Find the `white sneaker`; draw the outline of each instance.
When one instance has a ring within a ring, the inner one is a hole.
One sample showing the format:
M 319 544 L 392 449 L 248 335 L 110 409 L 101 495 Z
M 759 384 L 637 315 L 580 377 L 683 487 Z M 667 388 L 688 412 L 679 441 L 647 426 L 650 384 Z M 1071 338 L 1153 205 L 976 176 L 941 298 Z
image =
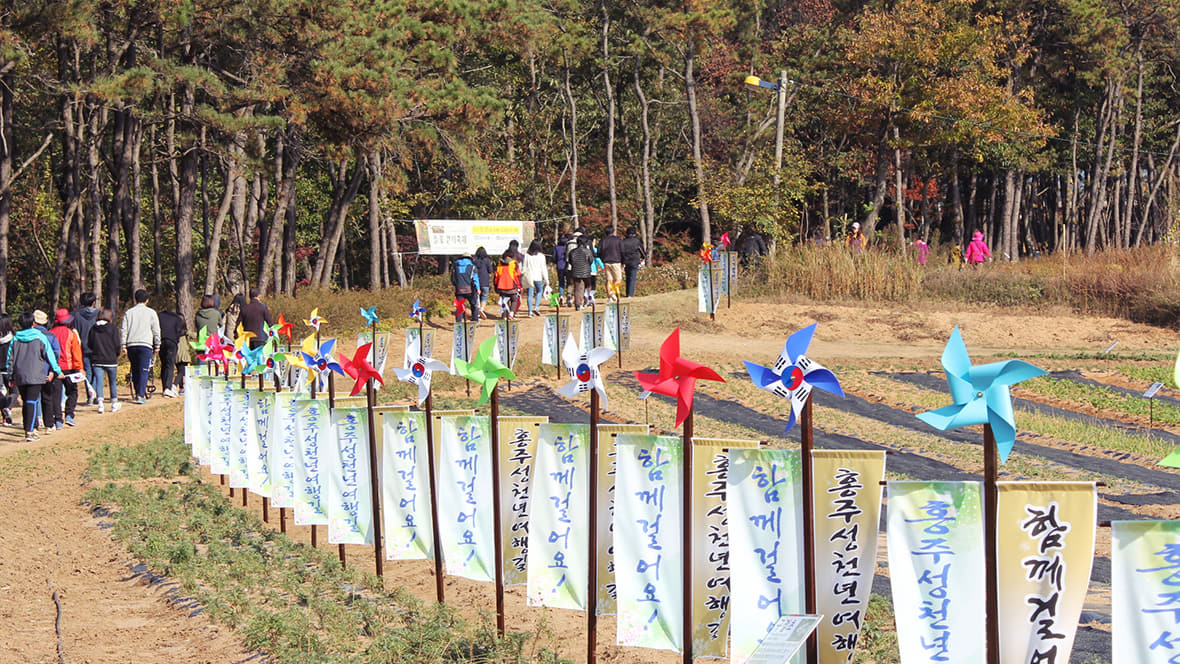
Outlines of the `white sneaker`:
M 122 405 L 120 401 L 117 400 L 112 402 L 111 408 L 111 412 L 115 412 L 119 410 L 121 406 Z
M 168 398 L 175 398 L 176 394 L 172 388 L 167 389 L 163 390 L 162 395 Z
M 104 405 L 103 401 L 99 401 L 97 405 L 97 412 L 101 414 L 105 412 Z

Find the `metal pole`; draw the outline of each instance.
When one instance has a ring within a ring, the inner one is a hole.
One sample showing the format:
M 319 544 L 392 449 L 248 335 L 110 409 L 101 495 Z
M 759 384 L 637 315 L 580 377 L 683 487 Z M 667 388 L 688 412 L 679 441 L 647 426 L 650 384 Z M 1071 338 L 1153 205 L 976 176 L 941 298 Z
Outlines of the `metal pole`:
M 593 664 L 596 660 L 597 594 L 598 544 L 597 537 L 598 519 L 597 506 L 598 484 L 598 455 L 600 398 L 597 389 L 590 389 L 589 472 L 588 502 L 589 508 L 589 541 L 587 607 L 587 630 L 588 634 L 587 651 L 587 664 Z
M 375 550 L 375 568 L 376 574 L 379 578 L 383 577 L 383 555 L 381 521 L 380 514 L 380 498 L 378 482 L 378 466 L 374 415 L 375 393 L 373 386 L 373 379 L 369 378 L 366 385 L 367 397 L 369 452 L 371 492 L 371 498 L 373 517 L 373 526 Z
M 814 490 L 813 461 L 812 457 L 813 443 L 812 399 L 810 393 L 801 413 L 801 450 L 803 531 L 805 598 L 805 613 L 813 616 L 816 612 L 815 561 Z M 816 632 L 812 631 L 806 642 L 806 661 L 814 663 L 818 661 L 818 642 Z
M 997 544 L 996 532 L 998 492 L 997 488 L 998 466 L 998 453 L 993 433 L 990 424 L 984 424 L 984 487 L 985 577 L 986 613 L 986 651 L 988 664 L 1000 664 L 999 643 Z
M 490 399 L 491 444 L 493 532 L 496 597 L 497 624 L 498 634 L 502 639 L 505 634 L 505 618 L 502 539 L 500 505 L 501 507 L 500 484 L 499 433 L 498 424 L 499 413 L 498 390 L 498 385 L 492 388 Z
M 683 424 L 682 439 L 682 505 L 681 509 L 682 525 L 682 598 L 683 609 L 682 620 L 682 663 L 689 664 L 693 661 L 693 631 L 692 576 L 693 545 L 691 524 L 692 444 L 694 428 L 694 411 L 690 409 Z
M 776 190 L 780 183 L 783 152 L 786 97 L 787 72 L 782 70 L 779 77 L 777 93 L 776 137 L 775 154 L 775 169 L 773 179 Z
M 440 539 L 441 539 L 439 519 L 433 431 L 433 418 L 432 395 L 428 392 L 425 403 L 426 423 L 428 478 L 430 489 L 431 516 L 432 536 L 435 568 L 436 596 L 439 603 L 444 602 L 444 587 L 443 562 Z

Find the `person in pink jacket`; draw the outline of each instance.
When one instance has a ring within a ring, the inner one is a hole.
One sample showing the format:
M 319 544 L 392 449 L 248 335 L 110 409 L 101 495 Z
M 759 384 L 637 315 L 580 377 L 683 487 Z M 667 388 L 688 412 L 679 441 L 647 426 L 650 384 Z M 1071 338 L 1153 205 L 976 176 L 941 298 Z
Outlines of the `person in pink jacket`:
M 984 240 L 983 234 L 979 231 L 975 231 L 972 239 L 968 245 L 965 254 L 965 260 L 968 265 L 973 265 L 982 263 L 990 259 L 990 251 Z

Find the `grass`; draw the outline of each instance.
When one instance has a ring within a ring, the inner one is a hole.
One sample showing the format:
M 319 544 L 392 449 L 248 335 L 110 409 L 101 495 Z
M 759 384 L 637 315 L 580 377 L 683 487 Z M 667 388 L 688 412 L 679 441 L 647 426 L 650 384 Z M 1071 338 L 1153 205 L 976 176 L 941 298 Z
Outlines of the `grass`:
M 249 648 L 265 652 L 274 662 L 492 662 L 558 661 L 548 644 L 519 631 L 497 639 L 494 626 L 486 619 L 469 626 L 445 605 L 426 605 L 400 591 L 386 592 L 376 576 L 343 569 L 331 553 L 300 545 L 264 527 L 255 516 L 230 504 L 217 488 L 182 474 L 187 469 L 175 460 L 185 447 L 178 433 L 125 451 L 104 446 L 93 458 L 89 468 L 93 478 L 169 479 L 170 483 L 146 485 L 114 480 L 88 490 L 86 500 L 113 520 L 112 533 L 154 574 L 176 579 L 178 593 L 196 600 L 216 620 L 240 632 Z
M 1020 389 L 1091 407 L 1097 409 L 1146 418 L 1153 416 L 1155 421 L 1170 424 L 1180 424 L 1180 408 L 1163 402 L 1152 405 L 1146 399 L 1130 396 L 1107 387 L 1080 383 L 1072 381 L 1043 376 L 1020 383 Z
M 1174 367 L 1151 366 L 1119 365 L 1116 370 L 1130 378 L 1147 382 L 1160 382 L 1169 388 L 1177 389 L 1174 376 Z

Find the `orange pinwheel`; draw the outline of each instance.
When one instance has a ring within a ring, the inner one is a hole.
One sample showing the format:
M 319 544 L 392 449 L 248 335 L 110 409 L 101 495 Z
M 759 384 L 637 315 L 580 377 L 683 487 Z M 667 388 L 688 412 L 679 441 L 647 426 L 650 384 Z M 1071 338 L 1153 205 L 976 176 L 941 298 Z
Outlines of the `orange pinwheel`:
M 281 313 L 278 317 L 277 326 L 277 334 L 281 336 L 287 336 L 290 344 L 292 338 L 292 330 L 294 326 L 294 323 L 285 321 L 284 317 Z
M 372 342 L 363 345 L 358 348 L 351 359 L 341 357 L 340 362 L 345 372 L 356 380 L 350 396 L 356 396 L 365 386 L 369 379 L 373 379 L 384 386 L 382 375 L 367 361 Z
M 699 253 L 702 262 L 707 264 L 713 262 L 712 251 L 715 245 L 705 242 Z
M 645 373 L 635 372 L 635 376 L 644 390 L 678 399 L 675 426 L 679 428 L 691 411 L 696 379 L 725 382 L 723 378 L 712 369 L 680 357 L 679 329 L 677 327 L 661 345 L 659 373 L 655 376 Z

